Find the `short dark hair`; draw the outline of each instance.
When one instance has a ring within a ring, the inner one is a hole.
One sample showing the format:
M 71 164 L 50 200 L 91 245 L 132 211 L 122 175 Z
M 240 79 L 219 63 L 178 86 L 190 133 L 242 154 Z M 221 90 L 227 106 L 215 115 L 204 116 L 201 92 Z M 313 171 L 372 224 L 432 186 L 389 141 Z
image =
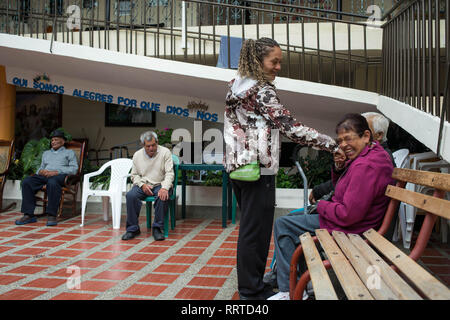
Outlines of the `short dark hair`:
M 349 113 L 344 115 L 344 117 L 340 120 L 336 126 L 336 135 L 340 130 L 347 131 L 353 131 L 360 137 L 362 137 L 365 131 L 368 130 L 370 134 L 370 141 L 373 141 L 373 136 L 368 123 L 365 117 L 360 114 L 356 113 Z

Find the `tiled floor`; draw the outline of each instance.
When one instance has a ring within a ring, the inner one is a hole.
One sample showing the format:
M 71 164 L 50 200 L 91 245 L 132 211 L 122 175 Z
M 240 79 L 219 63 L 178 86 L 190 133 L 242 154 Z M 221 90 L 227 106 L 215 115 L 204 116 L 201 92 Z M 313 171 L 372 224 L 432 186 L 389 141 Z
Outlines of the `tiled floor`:
M 99 214 L 86 215 L 85 227 L 80 227 L 80 218 L 76 217 L 59 223 L 56 227 L 45 227 L 46 218 L 42 218 L 36 223 L 23 226 L 15 226 L 13 221 L 21 215 L 16 212 L 0 213 L 0 299 L 77 300 L 103 299 L 107 300 L 124 299 L 181 299 L 224 300 L 237 299 L 236 260 L 236 250 L 238 231 L 237 225 L 229 224 L 227 228 L 222 228 L 220 220 L 206 219 L 190 219 L 177 221 L 176 229 L 169 234 L 169 238 L 161 242 L 155 242 L 145 227 L 145 216 L 141 218 L 141 235 L 131 241 L 122 241 L 121 237 L 124 232 L 124 218 L 121 230 L 113 230 L 110 222 L 104 222 Z M 450 250 L 448 245 L 432 239 L 422 259 L 424 266 L 446 284 L 450 286 Z M 273 255 L 273 243 L 269 255 Z

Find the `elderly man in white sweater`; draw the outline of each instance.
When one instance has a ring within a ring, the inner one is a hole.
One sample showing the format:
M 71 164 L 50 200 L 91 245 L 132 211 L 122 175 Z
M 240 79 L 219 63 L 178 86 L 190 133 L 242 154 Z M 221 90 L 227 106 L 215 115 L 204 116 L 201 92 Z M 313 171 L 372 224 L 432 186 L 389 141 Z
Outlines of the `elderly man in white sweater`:
M 142 134 L 140 138 L 143 147 L 136 152 L 133 157 L 132 175 L 133 187 L 126 195 L 127 215 L 127 224 L 126 233 L 123 235 L 122 240 L 129 240 L 140 234 L 139 223 L 138 219 L 143 200 L 148 196 L 156 196 L 155 205 L 155 217 L 152 226 L 152 233 L 156 241 L 164 240 L 164 236 L 163 232 L 164 226 L 164 214 L 167 214 L 169 196 L 172 191 L 172 185 L 174 178 L 172 155 L 170 150 L 162 146 L 158 145 L 158 136 L 152 131 L 147 131 Z

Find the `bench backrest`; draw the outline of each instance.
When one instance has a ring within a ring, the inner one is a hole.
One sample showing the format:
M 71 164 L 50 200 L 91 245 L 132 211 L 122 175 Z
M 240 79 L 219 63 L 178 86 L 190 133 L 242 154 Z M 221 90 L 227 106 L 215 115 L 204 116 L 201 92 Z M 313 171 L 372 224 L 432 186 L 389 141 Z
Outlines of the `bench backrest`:
M 396 186 L 388 185 L 385 195 L 391 198 L 383 223 L 378 232 L 384 235 L 398 208 L 399 202 L 409 204 L 426 212 L 425 218 L 420 230 L 416 243 L 409 256 L 416 261 L 422 254 L 425 249 L 438 216 L 443 218 L 450 219 L 450 201 L 443 199 L 445 196 L 445 192 L 450 191 L 450 174 L 416 170 L 395 168 L 392 176 L 397 182 Z M 425 186 L 433 189 L 434 191 L 432 196 L 427 195 L 405 189 L 405 186 L 408 182 L 413 184 Z

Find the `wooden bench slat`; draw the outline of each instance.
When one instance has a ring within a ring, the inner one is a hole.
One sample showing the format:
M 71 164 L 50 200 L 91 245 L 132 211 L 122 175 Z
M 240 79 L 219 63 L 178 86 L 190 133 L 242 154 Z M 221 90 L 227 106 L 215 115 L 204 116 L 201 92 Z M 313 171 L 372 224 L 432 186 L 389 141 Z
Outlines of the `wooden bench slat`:
M 417 263 L 374 230 L 370 229 L 363 234 L 369 241 L 373 245 L 395 265 L 414 285 L 418 287 L 427 298 L 431 299 L 446 300 L 450 300 L 450 291 L 446 286 L 441 283 Z
M 373 300 L 373 298 L 368 290 L 346 258 L 332 238 L 326 229 L 317 229 L 315 231 L 321 245 L 324 250 L 343 289 L 348 299 L 353 300 Z
M 414 289 L 409 286 L 399 275 L 357 234 L 349 234 L 349 239 L 358 250 L 363 254 L 370 264 L 379 268 L 380 274 L 381 277 L 394 293 L 398 299 L 405 300 L 422 300 L 422 298 L 416 293 Z
M 450 219 L 450 201 L 419 193 L 405 189 L 390 185 L 386 189 L 385 195 L 395 199 L 414 206 L 418 208 L 448 219 Z
M 397 180 L 408 182 L 429 187 L 434 188 L 441 190 L 450 191 L 450 174 L 443 173 L 439 173 L 427 171 L 421 171 L 417 170 L 407 169 L 394 168 L 392 177 Z
M 392 291 L 377 272 L 376 268 L 371 265 L 365 257 L 352 243 L 343 232 L 333 231 L 332 233 L 333 237 L 349 260 L 361 279 L 375 299 L 380 300 L 397 300 L 398 298 Z
M 311 236 L 308 232 L 300 236 L 300 240 L 302 245 L 305 258 L 310 274 L 316 300 L 338 300 L 338 299 L 331 281 L 325 268 L 319 253 L 313 240 Z

